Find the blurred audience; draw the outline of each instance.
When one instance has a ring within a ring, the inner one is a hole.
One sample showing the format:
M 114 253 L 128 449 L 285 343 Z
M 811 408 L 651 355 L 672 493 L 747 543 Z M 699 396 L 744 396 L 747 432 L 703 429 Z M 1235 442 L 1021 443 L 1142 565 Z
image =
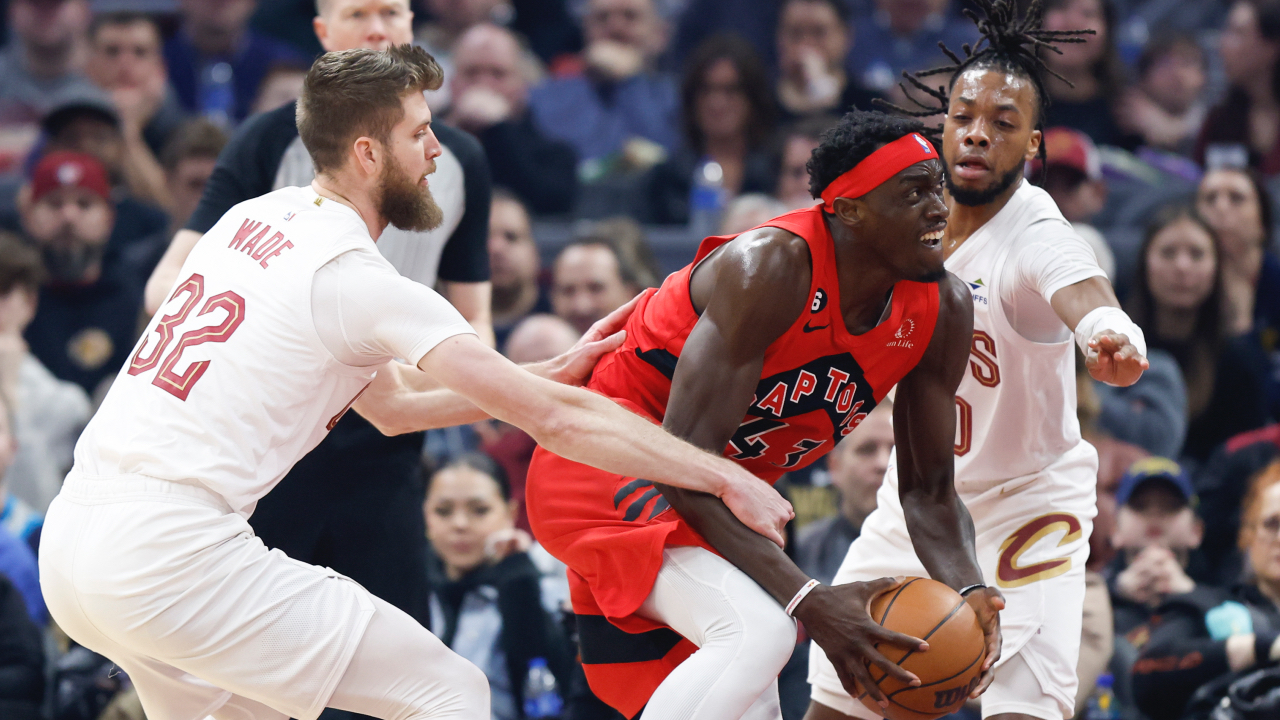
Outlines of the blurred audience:
M 1234 436 L 1216 450 L 1206 464 L 1193 478 L 1200 503 L 1200 512 L 1206 527 L 1203 549 L 1207 564 L 1214 571 L 1212 578 L 1215 584 L 1228 585 L 1235 582 L 1241 575 L 1242 559 L 1236 541 L 1240 532 L 1240 508 L 1252 480 L 1264 468 L 1280 457 L 1280 424 L 1274 424 Z
M 666 48 L 669 28 L 656 11 L 653 0 L 588 0 L 583 25 L 586 46 L 583 52 L 584 71 L 573 75 L 552 79 L 534 89 L 529 103 L 536 123 L 545 135 L 568 142 L 576 151 L 580 164 L 580 177 L 591 181 L 616 169 L 651 164 L 654 158 L 677 149 L 679 100 L 673 79 L 657 70 L 657 60 Z
M 1229 319 L 1228 331 L 1234 334 L 1244 334 L 1256 328 L 1280 331 L 1280 263 L 1272 244 L 1273 208 L 1269 193 L 1260 177 L 1254 172 L 1239 168 L 1221 168 L 1207 172 L 1197 188 L 1196 208 L 1218 237 L 1222 253 L 1221 266 L 1224 297 Z M 1268 338 L 1267 349 L 1274 349 L 1276 338 Z
M 35 168 L 31 182 L 23 189 L 21 201 L 22 223 L 26 235 L 40 249 L 48 277 L 40 292 L 35 316 L 24 334 L 33 354 L 58 378 L 76 383 L 92 395 L 103 380 L 113 377 L 126 361 L 137 337 L 145 271 L 131 263 L 123 252 L 108 253 L 108 242 L 116 216 L 110 201 L 106 169 L 93 156 L 68 152 L 55 152 L 45 156 Z
M 1105 207 L 1108 189 L 1103 175 L 1100 155 L 1092 140 L 1083 132 L 1065 127 L 1053 127 L 1044 131 L 1042 139 L 1047 158 L 1047 164 L 1043 175 L 1044 187 L 1074 230 L 1089 243 L 1097 258 L 1099 265 L 1111 280 L 1115 278 L 1115 258 L 1105 238 L 1091 223 Z M 1031 171 L 1034 177 L 1039 171 L 1039 162 L 1033 162 Z
M 537 61 L 511 31 L 491 24 L 473 26 L 457 40 L 454 56 L 455 71 L 451 77 L 453 103 L 445 119 L 450 123 L 475 135 L 484 146 L 494 184 L 510 188 L 537 214 L 561 214 L 570 211 L 575 196 L 577 159 L 573 148 L 566 143 L 546 137 L 535 125 L 528 107 L 530 87 L 538 78 Z
M 894 442 L 892 401 L 886 398 L 847 436 L 842 439 L 826 460 L 831 483 L 839 493 L 838 514 L 813 522 L 799 532 L 794 552 L 795 563 L 807 574 L 825 584 L 830 584 L 853 541 L 859 536 L 862 523 L 877 506 L 876 495 L 882 483 Z
M 0 575 L 8 578 L 21 593 L 31 619 L 42 627 L 48 623 L 48 615 L 40 589 L 36 559 L 36 551 L 28 540 L 11 531 L 7 522 L 0 525 Z M 14 459 L 16 444 L 12 425 L 13 417 L 12 407 L 6 399 L 0 397 L 0 479 L 7 472 Z M 3 482 L 0 482 L 0 501 L 4 502 L 7 513 L 9 500 Z
M 311 59 L 296 49 L 249 27 L 248 22 L 257 5 L 257 0 L 177 0 L 181 18 L 180 30 L 165 43 L 164 55 L 173 87 L 187 112 L 200 114 L 225 127 L 233 126 L 249 114 L 261 83 L 267 72 L 279 63 L 295 62 L 309 68 Z
M 88 57 L 86 34 L 91 16 L 89 0 L 11 0 L 7 4 L 8 29 L 12 32 L 7 46 L 0 55 L 0 174 L 14 171 L 37 141 L 39 120 L 56 106 L 77 100 L 100 97 L 101 93 L 82 73 Z
M 1200 130 L 1195 149 L 1195 159 L 1206 166 L 1215 167 L 1225 159 L 1236 162 L 1243 159 L 1269 176 L 1280 172 L 1280 71 L 1280 3 L 1275 0 L 1235 0 L 1218 40 L 1218 51 L 1223 71 L 1229 84 L 1225 98 L 1210 110 Z
M 1207 112 L 1204 96 L 1209 74 L 1208 58 L 1194 37 L 1185 33 L 1157 38 L 1144 48 L 1137 64 L 1137 84 L 1123 93 L 1117 112 L 1117 119 L 1124 132 L 1138 136 L 1146 147 L 1188 156 L 1193 151 L 1196 138 Z
M 810 192 L 807 164 L 823 133 L 835 125 L 836 117 L 829 115 L 816 115 L 797 122 L 785 128 L 780 135 L 779 142 L 778 176 L 774 194 L 789 209 L 799 209 L 811 206 L 817 202 Z
M 9 578 L 0 572 L 0 710 L 7 720 L 44 720 L 45 682 L 45 660 L 44 643 L 39 626 L 30 618 L 21 594 Z
M 641 227 L 627 217 L 594 222 L 577 234 L 575 240 L 561 250 L 553 263 L 550 299 L 554 313 L 570 323 L 580 334 L 586 332 L 592 324 L 628 301 L 644 289 L 658 286 L 658 278 Z
M 978 35 L 972 23 L 959 15 L 949 0 L 876 0 L 869 9 L 855 18 L 853 46 L 847 61 L 851 75 L 861 86 L 875 92 L 886 93 L 901 80 L 901 71 L 914 71 L 943 64 L 947 61 L 938 48 L 938 43 L 943 41 L 952 52 L 961 53 L 962 44 L 976 42 Z
M 736 235 L 761 225 L 770 220 L 792 210 L 784 204 L 771 196 L 759 193 L 749 193 L 736 198 L 725 208 L 718 231 L 718 235 Z
M 677 63 L 682 62 L 707 38 L 715 34 L 728 33 L 736 34 L 748 40 L 762 56 L 770 70 L 777 69 L 776 38 L 782 3 L 772 0 L 682 0 L 685 9 L 680 13 L 671 50 L 673 58 Z
M 681 88 L 683 145 L 670 159 L 654 168 L 648 182 L 649 212 L 646 220 L 661 224 L 687 224 L 691 218 L 691 195 L 699 180 L 695 175 L 708 173 L 709 166 L 714 164 L 721 205 L 742 193 L 769 193 L 775 186 L 775 163 L 767 145 L 772 133 L 775 109 L 764 67 L 748 42 L 736 36 L 722 35 L 708 39 L 688 61 Z
M 1092 30 L 1097 34 L 1085 36 L 1083 43 L 1064 43 L 1058 46 L 1060 53 L 1045 53 L 1043 60 L 1049 68 L 1068 82 L 1048 74 L 1044 81 L 1052 100 L 1045 121 L 1045 126 L 1067 126 L 1085 133 L 1098 145 L 1121 145 L 1124 141 L 1115 113 L 1124 82 L 1123 69 L 1115 44 L 1115 10 L 1110 0 L 1047 0 L 1044 5 L 1044 29 L 1056 31 Z
M 6 526 L 17 536 L 29 541 L 39 525 L 39 514 L 46 511 L 71 466 L 74 445 L 90 414 L 89 398 L 77 384 L 56 379 L 31 352 L 22 334 L 36 315 L 37 299 L 45 275 L 39 252 L 13 235 L 0 232 L 0 399 L 7 401 L 17 450 L 6 472 L 0 471 L 0 483 L 9 493 L 9 502 L 0 501 L 0 526 Z
M 541 269 L 539 252 L 533 236 L 529 215 L 525 206 L 515 195 L 502 188 L 494 188 L 491 204 L 488 239 L 490 278 L 492 285 L 492 318 L 497 347 L 505 348 L 508 337 L 518 322 L 530 314 L 551 312 L 550 301 L 540 282 Z
M 833 113 L 842 114 L 852 109 L 870 110 L 874 94 L 866 91 L 847 74 L 845 63 L 852 41 L 849 5 L 843 0 L 786 0 L 782 5 L 776 39 L 779 69 L 775 92 L 783 123 L 814 114 Z
M 485 455 L 464 455 L 435 472 L 428 480 L 424 509 L 428 537 L 435 556 L 430 569 L 432 584 L 430 629 L 449 647 L 484 671 L 490 685 L 492 717 L 496 720 L 518 720 L 525 717 L 523 710 L 524 683 L 532 660 L 542 658 L 562 688 L 567 687 L 572 667 L 572 651 L 556 619 L 558 608 L 543 595 L 540 572 L 527 552 L 532 539 L 514 528 L 510 486 L 500 467 Z
M 310 65 L 302 65 L 291 62 L 283 62 L 275 65 L 267 71 L 260 84 L 251 109 L 252 115 L 270 111 L 297 100 L 301 93 L 303 82 Z
M 122 133 L 127 143 L 144 141 L 152 156 L 158 156 L 185 117 L 181 104 L 168 82 L 168 75 L 162 54 L 163 39 L 161 30 L 156 20 L 145 13 L 130 11 L 104 13 L 95 17 L 89 31 L 90 57 L 86 70 L 90 78 L 103 90 L 109 94 L 120 119 Z
M 512 4 L 506 0 L 425 0 L 420 4 L 428 11 L 426 21 L 417 26 L 414 41 L 433 55 L 440 64 L 447 80 L 455 75 L 455 60 L 453 56 L 459 41 L 468 30 L 478 25 L 488 23 L 505 25 L 513 13 Z M 440 89 L 426 93 L 431 107 L 448 108 L 457 97 L 455 89 L 447 82 Z M 398 12 L 389 8 L 386 12 Z
M 1186 382 L 1188 401 L 1188 428 L 1182 454 L 1197 463 L 1203 462 L 1217 445 L 1239 432 L 1263 426 L 1267 417 L 1263 361 L 1251 339 L 1231 335 L 1223 301 L 1223 288 L 1219 244 L 1213 231 L 1190 206 L 1172 206 L 1160 211 L 1148 227 L 1133 288 L 1126 304 L 1130 316 L 1146 331 L 1148 347 L 1168 352 L 1176 359 Z
M 1168 600 L 1151 624 L 1150 638 L 1133 668 L 1133 686 L 1138 708 L 1151 718 L 1206 717 L 1220 704 L 1232 682 L 1255 669 L 1274 666 L 1280 659 L 1280 544 L 1280 465 L 1272 464 L 1253 483 L 1243 504 L 1239 546 L 1247 558 L 1247 572 L 1241 582 L 1225 590 L 1197 584 L 1192 592 Z M 1273 717 L 1273 709 L 1256 717 Z
M 218 156 L 228 141 L 226 133 L 217 125 L 203 118 L 188 121 L 180 126 L 165 149 L 161 157 L 172 201 L 169 209 L 171 234 L 184 227 L 198 205 L 206 184 L 214 170 Z
M 1203 526 L 1194 509 L 1196 501 L 1189 478 L 1179 465 L 1165 458 L 1153 457 L 1136 462 L 1122 478 L 1116 493 L 1117 511 L 1110 541 L 1118 553 L 1105 571 L 1114 619 L 1115 641 L 1113 669 L 1117 671 L 1115 689 L 1122 702 L 1133 705 L 1133 694 L 1129 670 L 1146 643 L 1154 624 L 1152 619 L 1158 608 L 1170 598 L 1193 591 L 1198 584 L 1187 571 L 1203 538 Z

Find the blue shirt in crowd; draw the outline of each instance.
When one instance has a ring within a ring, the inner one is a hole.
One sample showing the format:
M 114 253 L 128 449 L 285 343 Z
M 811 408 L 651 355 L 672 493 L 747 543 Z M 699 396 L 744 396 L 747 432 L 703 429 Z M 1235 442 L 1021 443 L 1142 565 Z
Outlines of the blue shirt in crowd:
M 679 101 L 677 89 L 671 77 L 655 74 L 641 74 L 617 83 L 598 83 L 583 75 L 550 80 L 533 90 L 530 104 L 535 123 L 545 136 L 566 142 L 575 148 L 580 162 L 603 158 L 621 150 L 630 137 L 641 137 L 662 145 L 670 154 L 679 146 Z
M 22 541 L 0 527 L 0 574 L 4 575 L 17 588 L 23 599 L 31 618 L 37 625 L 44 627 L 48 621 L 48 615 L 39 584 L 39 575 L 35 556 L 31 549 Z
M 176 33 L 163 47 L 170 82 L 183 106 L 187 111 L 208 116 L 216 121 L 225 120 L 232 124 L 244 119 L 250 112 L 263 78 L 276 66 L 285 65 L 309 68 L 313 59 L 285 43 L 249 29 L 242 38 L 238 49 L 232 55 L 221 57 L 204 57 L 184 33 Z
M 972 22 L 965 18 L 939 13 L 928 17 L 917 32 L 910 36 L 897 36 L 890 28 L 888 14 L 882 11 L 874 11 L 860 16 L 854 21 L 855 41 L 847 60 L 847 69 L 854 81 L 873 91 L 885 93 L 900 82 L 902 71 L 915 71 L 950 64 L 950 60 L 938 49 L 938 42 L 944 42 L 950 51 L 963 56 L 962 45 L 976 43 L 978 33 Z

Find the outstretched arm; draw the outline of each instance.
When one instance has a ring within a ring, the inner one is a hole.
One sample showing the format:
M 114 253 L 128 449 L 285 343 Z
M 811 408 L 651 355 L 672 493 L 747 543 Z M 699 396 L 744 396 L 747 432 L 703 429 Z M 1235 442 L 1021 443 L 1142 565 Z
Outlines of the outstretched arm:
M 1120 308 L 1112 286 L 1105 277 L 1096 276 L 1059 289 L 1051 298 L 1051 304 L 1055 312 L 1068 327 L 1079 336 L 1083 330 L 1086 337 L 1086 365 L 1093 378 L 1111 385 L 1126 387 L 1136 382 L 1148 367 L 1145 342 L 1141 331 Z M 1088 327 L 1081 327 L 1083 321 Z
M 899 494 L 913 547 L 931 577 L 957 590 L 982 583 L 983 577 L 976 558 L 974 525 L 954 486 L 954 446 L 956 431 L 955 393 L 967 367 L 973 332 L 972 299 L 966 285 L 950 273 L 939 283 L 940 309 L 936 327 L 921 361 L 899 383 L 894 406 L 894 426 L 898 468 Z M 987 632 L 988 656 L 983 670 L 989 670 L 1000 655 L 998 613 L 1004 603 L 995 589 L 981 589 L 966 594 Z

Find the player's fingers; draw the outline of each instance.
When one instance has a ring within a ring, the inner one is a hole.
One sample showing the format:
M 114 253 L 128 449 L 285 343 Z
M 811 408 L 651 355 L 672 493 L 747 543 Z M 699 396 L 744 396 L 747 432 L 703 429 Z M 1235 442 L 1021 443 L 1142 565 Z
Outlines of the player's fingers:
M 873 679 L 869 666 L 862 662 L 855 660 L 848 664 L 850 672 L 861 689 L 882 707 L 888 707 L 888 699 Z
M 878 624 L 868 629 L 868 635 L 872 636 L 876 641 L 893 645 L 908 650 L 925 652 L 930 648 L 927 642 L 911 636 L 884 628 Z
M 626 338 L 626 330 L 621 330 L 610 335 L 601 340 L 593 342 L 588 346 L 591 353 L 598 356 L 614 350 L 621 346 Z
M 873 665 L 881 670 L 887 675 L 892 677 L 902 683 L 914 686 L 921 685 L 918 677 L 887 658 L 873 646 L 863 649 L 866 660 Z

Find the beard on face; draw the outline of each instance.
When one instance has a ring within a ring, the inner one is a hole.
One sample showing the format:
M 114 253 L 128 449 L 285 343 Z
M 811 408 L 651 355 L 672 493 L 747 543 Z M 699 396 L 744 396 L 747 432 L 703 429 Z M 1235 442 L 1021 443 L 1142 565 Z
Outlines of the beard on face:
M 926 271 L 915 279 L 916 282 L 927 283 L 938 283 L 947 276 L 947 269 L 943 266 L 939 266 L 938 268 Z
M 993 201 L 1015 183 L 1023 174 L 1023 163 L 1018 163 L 998 179 L 995 183 L 985 189 L 967 189 L 958 187 L 954 182 L 950 171 L 944 172 L 946 188 L 954 200 L 961 205 L 973 207 L 987 204 Z
M 90 283 L 96 280 L 106 249 L 106 242 L 93 243 L 82 240 L 75 236 L 74 230 L 63 228 L 54 239 L 39 243 L 45 268 L 51 281 L 56 284 L 75 285 Z
M 378 211 L 391 225 L 406 231 L 421 232 L 437 228 L 443 222 L 443 211 L 435 201 L 429 189 L 420 186 L 418 177 L 408 178 L 403 168 L 394 157 L 388 155 L 388 160 L 378 180 Z

